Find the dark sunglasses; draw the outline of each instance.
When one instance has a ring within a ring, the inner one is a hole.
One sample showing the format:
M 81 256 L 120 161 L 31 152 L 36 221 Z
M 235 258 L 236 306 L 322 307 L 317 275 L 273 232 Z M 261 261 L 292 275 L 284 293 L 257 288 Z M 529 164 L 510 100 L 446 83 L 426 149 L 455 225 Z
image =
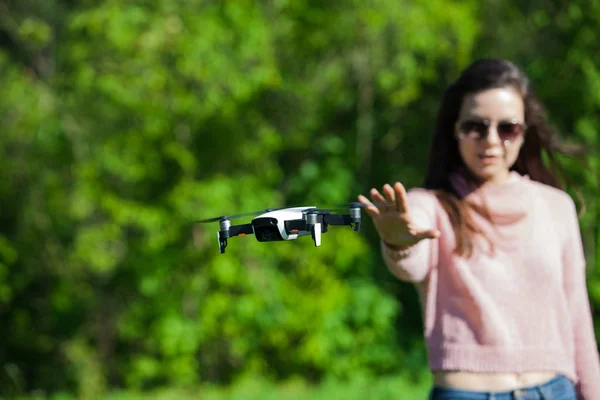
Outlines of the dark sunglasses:
M 456 127 L 460 139 L 467 138 L 475 140 L 486 139 L 489 134 L 491 123 L 489 120 L 484 119 L 482 120 L 466 120 L 457 122 Z M 527 128 L 527 124 L 511 121 L 502 121 L 497 124 L 496 129 L 499 137 L 502 142 L 508 141 L 512 142 L 517 139 L 520 135 L 524 134 Z

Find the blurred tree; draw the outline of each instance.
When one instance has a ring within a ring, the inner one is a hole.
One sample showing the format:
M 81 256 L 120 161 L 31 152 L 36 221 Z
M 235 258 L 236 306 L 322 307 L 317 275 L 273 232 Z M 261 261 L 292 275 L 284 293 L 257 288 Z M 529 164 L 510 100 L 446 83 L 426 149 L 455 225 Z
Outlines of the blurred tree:
M 417 186 L 423 177 L 434 118 L 443 89 L 474 56 L 491 55 L 512 58 L 531 74 L 557 125 L 596 146 L 598 63 L 593 47 L 598 8 L 588 0 L 562 10 L 549 1 L 504 3 L 448 0 L 344 2 L 289 1 L 221 2 L 160 0 L 136 2 L 74 0 L 70 1 L 13 0 L 0 3 L 0 114 L 4 123 L 0 148 L 0 323 L 5 330 L 0 346 L 0 394 L 71 388 L 84 400 L 115 386 L 193 385 L 199 381 L 225 383 L 253 374 L 281 380 L 297 376 L 313 382 L 326 377 L 352 378 L 411 370 L 418 377 L 425 364 L 419 303 L 415 290 L 393 278 L 382 265 L 375 232 L 367 222 L 361 236 L 348 229 L 332 228 L 317 250 L 310 240 L 263 245 L 250 238 L 231 240 L 226 255 L 219 255 L 214 238 L 217 225 L 199 226 L 191 221 L 217 215 L 294 204 L 324 205 L 354 200 L 357 194 L 395 179 Z M 598 161 L 594 156 L 587 171 L 568 164 L 568 170 L 587 196 L 590 210 L 584 222 L 588 245 L 598 233 L 597 177 Z M 600 284 L 591 285 L 595 305 L 600 303 Z M 578 76 L 569 83 L 555 76 Z

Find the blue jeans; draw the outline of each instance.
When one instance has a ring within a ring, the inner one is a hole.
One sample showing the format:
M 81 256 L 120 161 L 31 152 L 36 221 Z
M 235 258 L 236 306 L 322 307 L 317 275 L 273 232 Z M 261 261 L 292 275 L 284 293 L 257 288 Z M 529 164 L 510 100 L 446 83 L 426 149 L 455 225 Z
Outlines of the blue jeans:
M 433 388 L 430 393 L 429 400 L 577 400 L 574 384 L 566 377 L 559 375 L 543 384 L 521 388 L 517 390 L 497 392 L 490 392 L 468 391 L 437 387 Z

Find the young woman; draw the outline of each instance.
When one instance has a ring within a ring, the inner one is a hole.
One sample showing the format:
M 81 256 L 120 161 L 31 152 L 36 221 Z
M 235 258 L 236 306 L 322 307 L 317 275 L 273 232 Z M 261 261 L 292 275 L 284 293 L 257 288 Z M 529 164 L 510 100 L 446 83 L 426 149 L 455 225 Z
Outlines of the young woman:
M 600 399 L 600 365 L 586 286 L 585 264 L 575 204 L 567 194 L 559 188 L 554 155 L 564 152 L 550 129 L 541 105 L 534 95 L 527 79 L 517 67 L 505 60 L 480 60 L 471 65 L 446 92 L 440 110 L 424 187 L 406 192 L 402 184 L 384 185 L 382 192 L 372 188 L 370 200 L 361 195 L 359 199 L 373 220 L 382 241 L 382 253 L 388 267 L 399 279 L 413 282 L 420 293 L 430 368 L 435 378 L 429 399 L 551 399 L 555 400 Z M 544 155 L 551 166 L 542 161 Z

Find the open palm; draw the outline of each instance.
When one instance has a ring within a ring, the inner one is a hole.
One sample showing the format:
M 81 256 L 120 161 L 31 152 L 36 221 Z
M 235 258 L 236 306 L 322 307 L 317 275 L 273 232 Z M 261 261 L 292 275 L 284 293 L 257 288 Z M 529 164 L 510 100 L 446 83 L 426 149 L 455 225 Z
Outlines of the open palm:
M 440 236 L 440 232 L 436 229 L 428 229 L 424 230 L 417 227 L 412 220 L 409 210 L 406 190 L 400 182 L 396 182 L 393 187 L 388 184 L 383 185 L 382 194 L 374 188 L 370 191 L 372 202 L 361 194 L 358 197 L 359 202 L 365 205 L 365 210 L 372 218 L 376 228 L 382 240 L 389 245 L 399 247 L 409 247 L 425 239 L 433 239 Z

